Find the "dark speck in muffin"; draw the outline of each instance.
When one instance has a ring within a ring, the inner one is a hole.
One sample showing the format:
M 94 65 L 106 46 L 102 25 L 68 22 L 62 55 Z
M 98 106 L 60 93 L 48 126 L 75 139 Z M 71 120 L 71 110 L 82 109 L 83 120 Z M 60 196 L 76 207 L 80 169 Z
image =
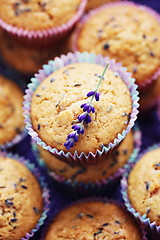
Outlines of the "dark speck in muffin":
M 21 132 L 22 132 L 20 128 L 16 127 L 16 129 L 15 129 L 17 134 L 21 134 Z
M 40 130 L 40 124 L 38 122 L 37 130 Z
M 96 236 L 102 233 L 102 230 L 100 230 L 96 232 L 93 234 L 94 239 L 96 239 Z
M 150 210 L 150 206 L 147 210 L 146 214 L 149 214 Z
M 153 40 L 153 42 L 156 42 L 158 39 L 156 36 Z
M 13 198 L 9 198 L 5 200 L 5 204 L 8 208 L 12 206 L 13 206 L 13 201 L 12 203 Z
M 121 223 L 117 220 L 115 220 L 115 223 L 119 224 Z
M 104 176 L 106 174 L 106 170 L 103 170 L 102 172 L 102 176 Z
M 4 128 L 3 127 L 2 123 L 1 125 L 0 123 L 0 129 Z
M 104 223 L 102 226 L 104 227 L 109 225 L 109 223 Z
M 143 33 L 143 38 L 146 39 L 146 35 L 144 34 Z
M 108 50 L 110 46 L 107 42 L 106 44 L 104 44 L 103 48 L 106 50 Z
M 36 97 L 40 97 L 41 95 L 40 94 L 36 94 Z
M 82 218 L 84 215 L 84 213 L 81 213 L 77 215 L 78 218 Z
M 39 214 L 39 210 L 35 207 L 33 207 L 33 211 L 34 209 L 35 214 Z
M 137 73 L 137 67 L 134 67 L 133 69 L 133 73 Z
M 147 192 L 149 189 L 149 182 L 145 181 L 146 187 Z
M 155 55 L 151 50 L 150 55 L 151 57 L 155 57 Z
M 94 218 L 95 217 L 89 214 L 86 214 L 86 216 L 90 218 Z
M 83 84 L 75 84 L 74 87 L 78 87 L 82 85 Z
M 115 231 L 114 234 L 119 234 L 119 232 L 117 231 Z
M 55 82 L 55 78 L 51 78 L 50 80 L 51 84 L 54 80 Z
M 124 156 L 125 155 L 129 152 L 128 151 L 127 149 L 123 151 Z
M 13 223 L 16 222 L 17 222 L 17 218 L 13 218 L 9 220 Z
M 24 185 L 21 185 L 21 186 L 23 189 L 27 189 L 28 187 Z

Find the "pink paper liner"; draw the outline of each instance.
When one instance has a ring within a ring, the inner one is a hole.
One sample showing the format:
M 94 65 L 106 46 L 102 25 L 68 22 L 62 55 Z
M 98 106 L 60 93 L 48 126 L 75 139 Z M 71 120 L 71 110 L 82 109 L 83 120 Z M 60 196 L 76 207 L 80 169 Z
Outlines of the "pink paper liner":
M 130 156 L 127 162 L 124 166 L 119 168 L 116 173 L 108 178 L 109 179 L 102 178 L 102 180 L 97 181 L 94 183 L 90 181 L 88 183 L 80 182 L 76 181 L 78 180 L 72 180 L 71 178 L 67 179 L 59 174 L 57 176 L 56 173 L 54 171 L 50 171 L 40 155 L 39 149 L 38 149 L 36 144 L 32 141 L 32 148 L 35 155 L 36 159 L 41 166 L 45 168 L 49 175 L 53 178 L 58 182 L 64 185 L 69 191 L 73 191 L 84 195 L 85 194 L 91 193 L 96 194 L 97 192 L 101 192 L 102 187 L 109 185 L 107 184 L 111 184 L 113 185 L 122 175 L 125 171 L 128 166 L 128 162 L 132 162 L 138 155 L 141 148 L 142 141 L 141 137 L 141 132 L 137 124 L 136 124 L 133 129 L 134 133 L 133 138 L 134 136 L 134 147 L 133 151 Z
M 160 238 L 160 226 L 158 226 L 157 227 L 156 222 L 151 222 L 149 218 L 148 218 L 146 214 L 143 215 L 143 216 L 133 208 L 129 199 L 127 191 L 128 185 L 128 177 L 134 165 L 140 160 L 143 155 L 150 151 L 155 149 L 160 148 L 160 144 L 155 144 L 144 151 L 132 162 L 128 165 L 128 171 L 126 171 L 123 175 L 123 177 L 121 181 L 121 191 L 122 197 L 124 201 L 124 203 L 127 209 L 130 213 L 134 215 L 135 218 L 143 224 L 144 224 L 146 228 L 152 236 L 154 240 L 159 240 Z
M 146 11 L 153 16 L 157 18 L 157 19 L 160 24 L 160 15 L 154 10 L 146 6 L 127 1 L 122 1 L 124 2 L 120 2 L 108 3 L 101 6 L 88 12 L 88 13 L 84 15 L 78 24 L 73 34 L 71 44 L 71 49 L 73 52 L 78 51 L 77 43 L 79 35 L 84 25 L 89 19 L 91 17 L 96 14 L 100 11 L 110 7 L 119 5 L 122 6 L 128 5 L 137 7 L 141 9 L 142 10 Z M 139 83 L 138 86 L 139 90 L 143 90 L 144 88 L 150 84 L 155 80 L 157 80 L 158 76 L 160 76 L 160 66 L 158 69 L 151 78 L 146 79 L 145 82 Z
M 49 212 L 50 200 L 50 191 L 48 188 L 48 186 L 44 179 L 41 175 L 38 169 L 38 168 L 35 167 L 35 165 L 22 157 L 18 156 L 18 154 L 15 155 L 15 154 L 4 152 L 0 152 L 0 155 L 4 157 L 12 158 L 18 161 L 27 167 L 37 179 L 41 187 L 43 199 L 43 212 L 41 216 L 34 229 L 33 229 L 29 232 L 25 234 L 25 236 L 20 240 L 27 240 L 34 236 L 34 235 L 40 228 L 44 223 L 47 218 L 48 210 Z
M 54 214 L 52 214 L 49 218 L 49 220 L 42 232 L 40 240 L 45 240 L 45 237 L 47 233 L 47 231 L 50 225 L 53 221 L 54 217 L 60 212 L 64 210 L 77 204 L 83 203 L 86 202 L 98 202 L 100 201 L 106 203 L 110 203 L 118 205 L 119 207 L 127 212 L 134 221 L 135 222 L 137 223 L 136 220 L 130 212 L 128 212 L 125 206 L 121 203 L 113 199 L 111 199 L 100 197 L 96 197 L 96 196 L 94 197 L 85 198 L 78 200 L 77 200 L 68 204 L 67 204 L 58 211 L 58 213 Z M 140 223 L 141 224 L 137 224 L 137 227 L 139 227 L 141 234 L 141 240 L 148 240 L 147 238 L 147 234 L 145 230 L 144 225 Z
M 16 135 L 13 139 L 9 141 L 4 144 L 0 144 L 0 150 L 4 151 L 5 150 L 9 149 L 15 145 L 21 142 L 27 135 L 27 132 L 24 128 L 22 132 L 22 133 Z
M 92 53 L 90 54 L 86 52 L 83 53 L 77 52 L 75 53 L 69 53 L 66 55 L 61 55 L 61 58 L 56 57 L 53 61 L 49 61 L 48 64 L 43 66 L 43 69 L 39 70 L 39 73 L 34 75 L 36 76 L 30 80 L 33 83 L 28 84 L 28 88 L 24 97 L 25 100 L 23 106 L 24 114 L 26 126 L 29 134 L 35 142 L 46 150 L 50 151 L 52 153 L 57 157 L 62 160 L 69 163 L 83 164 L 87 162 L 90 163 L 94 163 L 101 160 L 107 153 L 121 142 L 129 132 L 134 125 L 138 112 L 137 108 L 139 107 L 138 101 L 139 99 L 137 90 L 137 85 L 134 83 L 136 79 L 131 78 L 131 73 L 126 72 L 126 68 L 122 67 L 120 63 L 116 63 L 114 59 L 109 60 L 109 57 L 102 57 L 102 55 L 96 55 Z M 53 72 L 63 67 L 72 63 L 76 63 L 78 62 L 82 62 L 95 63 L 104 66 L 109 62 L 109 69 L 119 74 L 128 87 L 131 94 L 132 104 L 132 111 L 130 115 L 130 119 L 129 123 L 126 128 L 121 134 L 119 133 L 112 143 L 108 143 L 108 147 L 102 146 L 102 150 L 97 149 L 96 153 L 89 152 L 87 156 L 82 152 L 79 156 L 76 150 L 73 155 L 68 151 L 66 154 L 63 150 L 59 150 L 55 148 L 52 148 L 41 140 L 38 135 L 36 131 L 34 130 L 32 126 L 30 114 L 31 108 L 31 100 L 34 92 L 41 82 Z
M 25 44 L 32 46 L 39 47 L 46 46 L 65 37 L 71 30 L 74 26 L 80 19 L 84 13 L 87 2 L 87 0 L 81 0 L 81 2 L 78 9 L 76 14 L 66 23 L 60 26 L 47 29 L 37 30 L 29 30 L 17 27 L 7 23 L 1 19 L 0 20 L 0 27 L 17 40 L 22 42 Z

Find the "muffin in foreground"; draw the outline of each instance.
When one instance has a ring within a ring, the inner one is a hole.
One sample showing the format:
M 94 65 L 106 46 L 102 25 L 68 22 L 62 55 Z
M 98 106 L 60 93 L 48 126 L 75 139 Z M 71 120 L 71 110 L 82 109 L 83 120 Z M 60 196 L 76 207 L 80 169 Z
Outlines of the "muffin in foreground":
M 32 84 L 29 84 L 26 92 L 24 104 L 24 112 L 26 127 L 29 134 L 36 143 L 62 160 L 69 163 L 75 163 L 79 164 L 90 163 L 94 163 L 101 160 L 104 156 L 121 142 L 130 131 L 134 124 L 137 117 L 138 109 L 138 99 L 137 85 L 134 83 L 135 81 L 127 71 L 122 67 L 120 63 L 116 63 L 114 59 L 104 58 L 100 55 L 90 54 L 86 52 L 82 53 L 76 51 L 74 54 L 70 53 L 67 54 L 48 62 L 31 80 Z M 74 152 L 72 147 L 79 146 L 79 140 L 84 138 L 87 143 L 85 147 L 81 140 L 82 149 L 78 148 Z M 108 129 L 107 135 L 103 130 L 101 125 Z M 104 145 L 106 141 L 110 141 L 109 137 L 113 140 L 106 145 Z M 39 111 L 35 110 L 40 107 L 42 116 Z M 115 121 L 120 123 L 114 127 Z M 72 144 L 69 146 L 68 142 L 72 140 Z M 92 136 L 86 134 L 88 130 Z M 56 135 L 51 136 L 54 130 Z M 117 85 L 118 81 L 120 83 L 118 88 Z M 98 129 L 98 133 L 93 129 Z M 86 150 L 86 155 L 82 150 Z M 95 69 L 99 68 L 98 73 Z M 110 101 L 113 97 L 113 102 Z M 76 66 L 75 69 L 71 67 Z M 97 120 L 97 113 L 99 118 Z M 98 144 L 99 149 L 96 148 Z M 106 104 L 103 103 L 107 100 Z M 116 134 L 114 139 L 114 134 Z
M 160 43 L 159 39 L 160 33 L 160 18 L 154 11 L 146 7 L 127 2 L 117 2 L 119 3 L 108 4 L 103 6 L 98 9 L 92 11 L 84 17 L 71 38 L 72 42 L 72 50 L 75 51 L 77 50 L 81 52 L 85 51 L 92 52 L 96 54 L 101 54 L 104 56 L 108 56 L 111 58 L 115 58 L 117 62 L 121 62 L 123 66 L 127 67 L 128 71 L 132 73 L 140 89 L 141 88 L 152 82 L 153 79 L 157 79 L 157 75 L 159 74 L 160 64 Z
M 16 136 L 17 138 L 17 135 L 21 135 L 24 130 L 24 122 L 22 106 L 23 100 L 23 93 L 16 84 L 11 81 L 5 77 L 1 75 L 0 78 L 0 146 L 2 145 L 6 145 L 8 142 L 13 141 Z
M 37 223 L 41 216 L 43 209 L 43 201 L 41 189 L 36 179 L 32 174 L 23 164 L 16 160 L 12 158 L 6 156 L 0 156 L 0 180 L 1 200 L 0 235 L 0 239 L 7 240 L 17 240 L 23 238 L 29 232 L 36 227 Z
M 86 11 L 88 11 L 98 7 L 104 4 L 117 1 L 118 0 L 88 0 L 86 8 Z
M 114 203 L 105 202 L 97 201 L 87 201 L 85 202 L 79 203 L 69 207 L 62 211 L 56 216 L 47 233 L 45 240 L 64 239 L 98 239 L 124 239 L 128 240 L 132 239 L 135 240 L 139 240 L 143 239 L 141 235 L 140 231 L 137 225 L 126 211 Z
M 44 142 L 53 148 L 56 148 L 60 151 L 68 152 L 64 145 L 67 137 L 72 130 L 71 128 L 77 120 L 78 115 L 83 113 L 83 110 L 80 106 L 89 100 L 85 97 L 90 90 L 95 89 L 101 75 L 104 69 L 103 67 L 97 64 L 85 63 L 78 63 L 74 64 L 71 64 L 56 71 L 49 75 L 37 88 L 33 95 L 31 105 L 31 119 L 33 128 Z M 107 145 L 114 140 L 118 133 L 122 133 L 127 127 L 132 109 L 131 95 L 128 88 L 119 75 L 114 74 L 114 72 L 108 69 L 99 88 L 100 94 L 100 102 L 93 101 L 95 113 L 90 113 L 92 121 L 85 129 L 85 134 L 79 136 L 78 140 L 70 150 L 71 154 L 75 152 L 75 149 L 79 154 L 83 151 L 86 155 L 90 151 L 95 153 L 97 149 L 101 149 L 103 145 Z
M 141 216 L 145 215 L 147 219 L 148 218 L 149 218 L 151 223 L 156 222 L 157 227 L 158 226 L 160 225 L 160 216 L 159 218 L 160 211 L 160 207 L 159 203 L 160 195 L 159 188 L 160 190 L 160 184 L 159 180 L 160 176 L 160 149 L 158 146 L 158 148 L 148 151 L 143 155 L 140 158 L 131 171 L 128 177 L 128 188 L 127 190 L 129 199 L 133 208 L 138 212 L 139 212 Z

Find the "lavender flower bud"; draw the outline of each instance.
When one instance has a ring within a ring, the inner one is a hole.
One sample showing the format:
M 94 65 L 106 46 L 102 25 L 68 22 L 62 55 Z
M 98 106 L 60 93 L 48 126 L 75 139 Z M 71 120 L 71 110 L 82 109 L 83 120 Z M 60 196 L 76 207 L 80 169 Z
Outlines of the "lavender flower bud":
M 87 114 L 85 120 L 83 121 L 87 124 L 91 122 L 91 118 L 90 115 Z
M 94 90 L 90 91 L 87 95 L 87 97 L 93 96 L 95 93 L 95 91 Z
M 83 121 L 86 117 L 87 113 L 82 113 L 82 114 L 77 117 L 77 118 L 79 122 Z
M 99 101 L 99 94 L 98 90 L 95 94 L 95 97 L 96 101 Z

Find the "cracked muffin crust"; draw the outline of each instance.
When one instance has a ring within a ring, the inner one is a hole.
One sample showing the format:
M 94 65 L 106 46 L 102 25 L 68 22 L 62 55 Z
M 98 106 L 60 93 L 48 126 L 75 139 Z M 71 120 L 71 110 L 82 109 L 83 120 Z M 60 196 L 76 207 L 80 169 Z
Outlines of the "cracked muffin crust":
M 134 209 L 142 215 L 146 214 L 150 219 L 151 223 L 155 221 L 157 225 L 160 225 L 160 206 L 159 202 L 160 196 L 160 180 L 159 182 L 160 176 L 160 148 L 157 148 L 146 153 L 142 156 L 130 172 L 128 180 L 128 196 Z
M 57 159 L 53 154 L 48 151 L 45 150 L 41 147 L 39 147 L 40 153 L 41 156 L 44 161 L 50 170 L 54 172 L 56 176 L 60 176 L 64 178 L 66 180 L 71 179 L 71 181 L 76 181 L 80 183 L 82 182 L 86 183 L 90 182 L 95 183 L 96 181 L 100 181 L 103 179 L 108 179 L 109 177 L 114 175 L 114 174 L 119 168 L 124 166 L 128 160 L 132 152 L 134 147 L 133 134 L 134 133 L 130 132 L 115 150 L 102 161 L 96 164 L 91 164 L 89 165 L 87 164 L 83 166 L 72 166 L 68 164 Z
M 36 179 L 28 169 L 22 164 L 16 160 L 11 158 L 0 156 L 0 240 L 16 240 L 20 239 L 25 236 L 26 233 L 31 231 L 36 225 L 38 221 L 41 216 L 43 208 L 43 202 L 41 190 L 39 185 Z
M 79 240 L 84 239 L 100 240 L 105 239 L 115 240 L 116 239 L 137 240 L 141 240 L 141 234 L 136 223 L 133 220 L 127 212 L 114 203 L 102 202 L 96 202 L 86 202 L 77 204 L 66 209 L 62 211 L 55 217 L 54 221 L 51 225 L 45 238 L 45 240 L 61 240 L 66 239 L 71 240 L 75 239 Z
M 116 3 L 113 5 L 109 5 L 97 12 L 91 15 L 87 21 L 80 28 L 80 32 L 78 33 L 77 46 L 77 50 L 81 52 L 85 51 L 89 52 L 93 52 L 96 54 L 101 54 L 105 56 L 116 59 L 117 62 L 121 62 L 123 66 L 127 67 L 128 71 L 132 73 L 138 85 L 145 84 L 146 80 L 151 79 L 160 67 L 160 24 L 157 18 L 149 13 L 142 7 L 137 6 L 123 3 Z
M 71 132 L 71 128 L 78 115 L 84 111 L 79 107 L 88 100 L 87 93 L 96 87 L 99 81 L 99 78 L 104 71 L 104 67 L 96 64 L 84 63 L 78 63 L 76 64 L 71 64 L 60 69 L 54 72 L 45 79 L 38 87 L 34 93 L 31 104 L 31 119 L 33 127 L 43 141 L 50 146 L 59 150 L 67 151 L 64 146 L 67 136 Z M 69 152 L 74 153 L 75 149 L 79 153 L 83 152 L 88 155 L 89 151 L 95 153 L 97 149 L 101 149 L 102 145 L 107 145 L 114 140 L 118 133 L 122 133 L 123 130 L 127 128 L 128 123 L 132 107 L 131 95 L 127 86 L 117 74 L 108 69 L 101 84 L 99 89 L 100 93 L 100 102 L 93 101 L 95 109 L 95 113 L 91 113 L 92 122 L 85 129 L 85 133 L 79 137 L 78 141 Z
M 24 126 L 24 122 L 22 106 L 23 100 L 23 93 L 16 84 L 11 81 L 5 77 L 1 75 L 0 76 L 0 126 L 0 145 L 8 142 L 12 140 L 16 135 L 21 133 L 23 130 Z
M 57 27 L 62 25 L 69 21 L 76 13 L 81 2 L 81 0 L 63 0 L 59 1 L 49 0 L 1 0 L 0 5 L 0 18 L 7 23 L 17 27 L 29 30 L 39 30 L 46 29 L 54 27 Z

